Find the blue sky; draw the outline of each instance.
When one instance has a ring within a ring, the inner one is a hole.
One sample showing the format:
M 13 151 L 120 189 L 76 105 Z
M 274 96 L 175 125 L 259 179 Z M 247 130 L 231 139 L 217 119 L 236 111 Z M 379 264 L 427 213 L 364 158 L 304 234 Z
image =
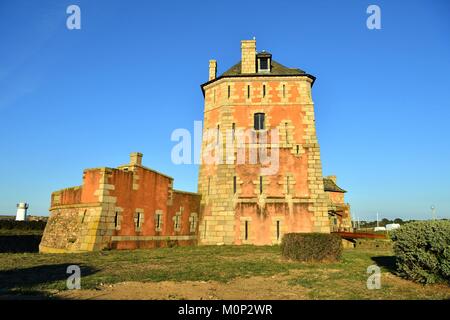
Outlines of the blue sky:
M 347 197 L 355 217 L 374 220 L 377 210 L 382 218 L 429 218 L 432 203 L 437 207 L 437 216 L 450 218 L 450 16 L 450 3 L 446 1 L 244 1 L 63 1 L 0 1 L 0 214 L 14 214 L 17 201 L 30 202 L 30 214 L 47 215 L 51 191 L 81 184 L 83 168 L 105 166 L 114 167 L 128 162 L 128 154 L 133 151 L 144 152 L 144 164 L 175 177 L 175 188 L 196 191 L 198 167 L 194 165 L 173 165 L 169 155 L 174 144 L 169 138 L 175 128 L 193 129 L 193 120 L 202 120 L 203 98 L 199 85 L 208 79 L 208 59 L 218 59 L 219 74 L 240 60 L 240 40 L 256 37 L 258 50 L 268 50 L 279 63 L 305 70 L 317 77 L 313 90 L 317 129 L 325 175 L 336 173 L 340 186 L 348 190 Z M 370 30 L 366 28 L 367 8 L 372 3 L 381 7 L 381 30 Z M 71 3 L 81 7 L 81 30 L 68 30 L 66 9 Z

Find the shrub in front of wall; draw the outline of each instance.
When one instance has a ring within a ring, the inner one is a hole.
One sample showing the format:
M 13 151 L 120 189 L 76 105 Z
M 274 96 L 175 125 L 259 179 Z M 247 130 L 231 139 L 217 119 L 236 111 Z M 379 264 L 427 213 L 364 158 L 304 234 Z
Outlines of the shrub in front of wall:
M 393 243 L 391 239 L 385 239 L 387 240 L 381 239 L 357 239 L 356 242 L 355 247 L 361 249 L 375 249 L 387 250 L 392 249 Z
M 450 283 L 450 221 L 441 220 L 439 221 L 419 221 L 405 224 L 399 229 L 392 232 L 391 237 L 394 242 L 394 250 L 396 257 L 396 264 L 399 275 L 405 278 L 424 284 L 439 282 L 445 282 Z
M 281 246 L 282 253 L 283 257 L 294 260 L 310 262 L 315 261 L 336 261 L 340 259 L 343 249 L 342 240 L 340 236 L 334 234 L 318 233 L 288 233 L 283 236 Z

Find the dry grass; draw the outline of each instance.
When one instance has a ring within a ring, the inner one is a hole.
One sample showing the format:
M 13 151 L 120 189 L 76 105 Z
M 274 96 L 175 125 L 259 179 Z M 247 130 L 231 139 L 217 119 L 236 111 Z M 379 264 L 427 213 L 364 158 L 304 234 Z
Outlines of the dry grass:
M 35 253 L 11 254 L 0 254 L 0 282 L 3 293 L 32 293 L 44 295 L 65 290 L 67 275 L 67 266 L 74 264 L 82 267 L 82 289 L 92 289 L 101 288 L 105 285 L 131 281 L 153 283 L 177 283 L 189 281 L 199 283 L 210 282 L 221 288 L 234 283 L 238 288 L 240 283 L 254 279 L 266 279 L 273 282 L 273 286 L 280 289 L 274 291 L 273 299 L 285 299 L 288 292 L 290 298 L 307 299 L 450 299 L 450 288 L 445 285 L 423 286 L 397 277 L 394 273 L 394 258 L 391 251 L 379 250 L 370 251 L 353 249 L 345 250 L 341 261 L 334 263 L 302 263 L 282 260 L 279 246 L 256 247 L 252 246 L 200 246 L 127 251 L 107 251 L 78 254 L 48 254 L 44 255 Z M 378 264 L 382 268 L 381 290 L 368 290 L 366 286 L 368 265 Z M 226 297 L 218 293 L 218 297 Z

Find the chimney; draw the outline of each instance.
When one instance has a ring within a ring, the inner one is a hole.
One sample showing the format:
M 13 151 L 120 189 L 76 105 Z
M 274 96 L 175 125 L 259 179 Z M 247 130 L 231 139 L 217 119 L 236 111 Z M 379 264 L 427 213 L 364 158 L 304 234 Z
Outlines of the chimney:
M 216 78 L 217 74 L 217 61 L 215 60 L 209 60 L 209 79 L 208 81 L 214 80 Z
M 241 61 L 241 73 L 244 74 L 256 73 L 256 41 L 255 39 L 253 40 L 242 40 L 241 43 L 241 52 L 242 56 Z
M 130 164 L 131 166 L 136 165 L 141 166 L 142 164 L 142 160 L 143 154 L 138 152 L 134 152 L 130 154 Z

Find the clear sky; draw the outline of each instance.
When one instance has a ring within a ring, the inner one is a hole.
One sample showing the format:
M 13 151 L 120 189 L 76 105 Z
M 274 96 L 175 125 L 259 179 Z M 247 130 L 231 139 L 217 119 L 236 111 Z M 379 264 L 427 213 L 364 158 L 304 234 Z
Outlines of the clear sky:
M 14 214 L 17 201 L 29 201 L 31 214 L 47 215 L 51 191 L 81 184 L 83 169 L 102 166 L 114 167 L 128 162 L 128 154 L 134 150 L 144 153 L 144 164 L 175 178 L 175 188 L 196 192 L 198 167 L 194 165 L 173 165 L 170 156 L 174 143 L 169 138 L 175 128 L 193 129 L 193 121 L 202 120 L 203 100 L 200 85 L 208 80 L 208 59 L 218 59 L 219 74 L 240 60 L 240 40 L 256 37 L 258 50 L 271 51 L 274 59 L 287 66 L 300 68 L 317 77 L 313 90 L 316 113 L 316 122 L 324 174 L 337 174 L 339 186 L 349 191 L 346 196 L 355 217 L 373 220 L 378 210 L 381 218 L 429 218 L 431 204 L 435 204 L 438 217 L 450 217 L 450 2 L 445 0 L 399 1 L 279 1 L 124 1 L 101 0 L 91 1 L 61 0 L 47 1 L 1 0 L 0 6 L 0 214 Z M 381 31 L 366 28 L 367 8 L 371 3 L 381 7 Z M 81 7 L 81 30 L 68 30 L 66 9 L 71 3 Z

